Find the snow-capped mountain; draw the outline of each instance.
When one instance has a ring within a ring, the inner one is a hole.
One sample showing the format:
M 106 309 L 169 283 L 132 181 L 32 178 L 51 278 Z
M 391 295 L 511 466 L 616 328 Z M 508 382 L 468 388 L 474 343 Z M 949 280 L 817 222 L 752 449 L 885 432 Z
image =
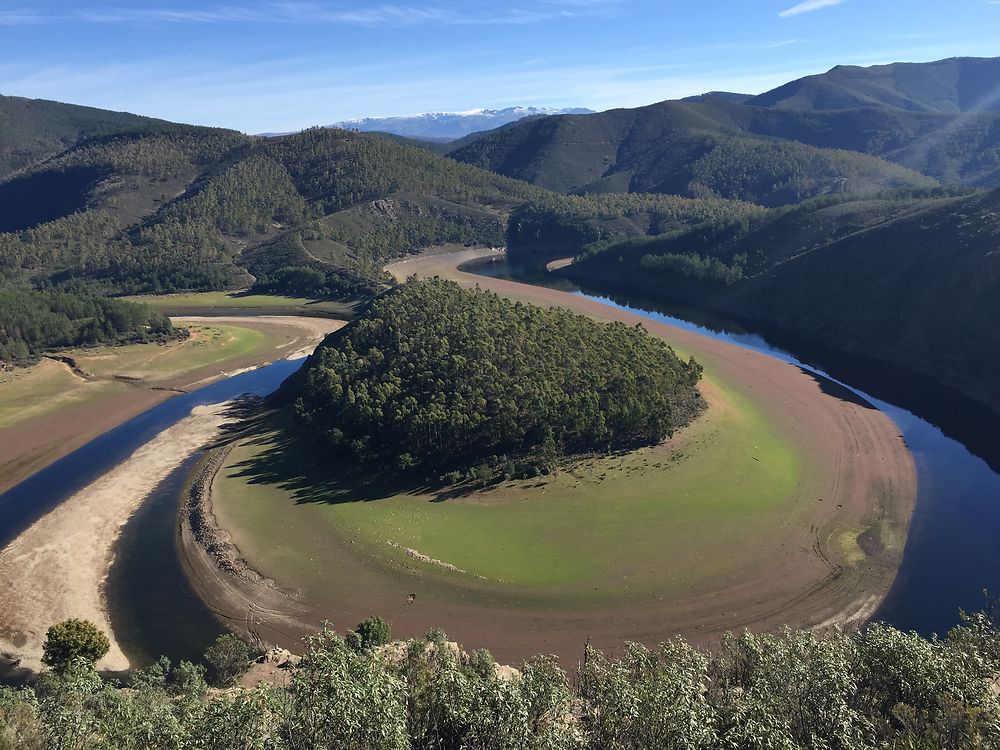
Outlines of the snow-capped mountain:
M 487 109 L 477 109 L 461 112 L 442 112 L 351 120 L 334 123 L 330 127 L 370 131 L 388 132 L 413 138 L 442 141 L 454 140 L 474 132 L 490 130 L 527 117 L 543 115 L 574 114 L 590 114 L 592 110 L 580 108 L 511 107 L 499 110 Z

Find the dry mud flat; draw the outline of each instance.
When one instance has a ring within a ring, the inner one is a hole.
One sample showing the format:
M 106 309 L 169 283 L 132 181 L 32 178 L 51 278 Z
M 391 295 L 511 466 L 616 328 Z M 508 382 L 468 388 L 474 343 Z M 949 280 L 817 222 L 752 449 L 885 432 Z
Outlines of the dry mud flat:
M 755 562 L 686 595 L 640 601 L 617 607 L 518 606 L 503 597 L 464 597 L 458 588 L 419 585 L 418 579 L 386 575 L 348 549 L 339 551 L 330 584 L 337 594 L 318 604 L 240 580 L 219 571 L 194 544 L 185 551 L 196 587 L 237 628 L 252 621 L 255 635 L 287 647 L 326 618 L 342 629 L 377 611 L 395 620 L 398 635 L 414 635 L 443 626 L 454 640 L 489 649 L 508 664 L 538 653 L 553 653 L 573 664 L 585 643 L 612 650 L 628 639 L 652 644 L 678 633 L 698 642 L 710 642 L 727 630 L 860 625 L 873 613 L 889 589 L 897 571 L 916 495 L 916 475 L 913 461 L 895 425 L 885 414 L 795 366 L 753 351 L 631 314 L 573 294 L 459 272 L 458 265 L 490 253 L 483 250 L 416 258 L 388 268 L 397 276 L 440 276 L 490 289 L 507 297 L 544 306 L 560 306 L 599 319 L 638 324 L 707 365 L 705 396 L 713 403 L 713 382 L 722 382 L 746 397 L 782 431 L 796 448 L 802 468 L 793 518 L 769 535 L 747 534 L 732 550 L 733 557 Z M 278 581 L 284 588 L 295 590 L 296 581 Z M 876 527 L 879 533 L 851 533 Z

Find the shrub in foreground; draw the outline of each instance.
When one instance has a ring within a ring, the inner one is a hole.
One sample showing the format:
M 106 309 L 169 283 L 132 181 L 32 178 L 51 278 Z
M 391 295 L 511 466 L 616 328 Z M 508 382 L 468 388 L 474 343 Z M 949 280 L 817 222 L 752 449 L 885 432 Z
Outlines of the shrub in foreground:
M 208 668 L 209 679 L 212 684 L 219 687 L 228 687 L 247 671 L 252 656 L 250 648 L 241 640 L 230 634 L 225 634 L 218 637 L 205 653 L 204 658 Z
M 358 650 L 329 629 L 307 640 L 302 661 L 290 668 L 287 683 L 206 695 L 198 668 L 162 661 L 135 675 L 129 691 L 101 681 L 88 660 L 79 658 L 39 679 L 33 688 L 0 690 L 0 748 L 180 748 L 290 750 L 349 748 L 353 750 L 632 750 L 666 749 L 885 750 L 968 750 L 1000 747 L 1000 636 L 991 618 L 976 614 L 944 639 L 926 639 L 876 623 L 858 634 L 795 632 L 729 635 L 711 652 L 674 639 L 653 649 L 631 644 L 617 657 L 588 648 L 574 680 L 550 657 L 535 657 L 516 670 L 496 666 L 486 653 L 466 654 L 437 630 L 420 639 L 379 649 Z
M 83 659 L 92 664 L 99 660 L 109 651 L 110 645 L 108 638 L 90 621 L 73 618 L 51 626 L 47 631 L 43 649 L 43 663 L 55 669 L 62 669 L 75 659 Z

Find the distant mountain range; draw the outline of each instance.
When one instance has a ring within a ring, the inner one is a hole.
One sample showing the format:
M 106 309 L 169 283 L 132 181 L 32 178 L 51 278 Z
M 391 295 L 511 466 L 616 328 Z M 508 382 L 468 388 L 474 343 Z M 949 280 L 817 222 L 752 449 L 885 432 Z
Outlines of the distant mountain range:
M 331 127 L 369 132 L 385 132 L 417 139 L 444 141 L 456 140 L 472 133 L 491 130 L 501 126 L 527 118 L 563 114 L 593 114 L 592 110 L 581 108 L 510 107 L 502 109 L 476 109 L 463 112 L 442 112 L 386 117 L 375 117 L 344 121 L 332 124 Z

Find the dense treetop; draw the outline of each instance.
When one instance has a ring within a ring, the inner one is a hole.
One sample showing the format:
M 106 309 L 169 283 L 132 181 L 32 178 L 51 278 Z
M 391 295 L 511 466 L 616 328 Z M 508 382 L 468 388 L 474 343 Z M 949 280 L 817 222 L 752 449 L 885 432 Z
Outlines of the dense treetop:
M 303 421 L 335 450 L 376 466 L 393 466 L 435 479 L 448 472 L 488 475 L 492 469 L 514 474 L 550 468 L 561 456 L 657 443 L 691 420 L 702 405 L 696 386 L 702 369 L 695 361 L 682 362 L 667 345 L 640 329 L 618 323 L 602 324 L 569 312 L 514 303 L 487 291 L 463 289 L 449 280 L 410 280 L 377 299 L 364 316 L 331 338 L 313 355 L 300 379 L 297 410 Z
M 562 196 L 551 193 L 520 205 L 511 216 L 506 237 L 506 245 L 513 260 L 547 259 L 579 255 L 591 249 L 597 249 L 626 238 L 653 236 L 698 226 L 737 226 L 745 229 L 766 215 L 766 210 L 752 203 L 711 198 L 692 199 L 676 196 L 633 193 L 611 193 L 580 196 Z

